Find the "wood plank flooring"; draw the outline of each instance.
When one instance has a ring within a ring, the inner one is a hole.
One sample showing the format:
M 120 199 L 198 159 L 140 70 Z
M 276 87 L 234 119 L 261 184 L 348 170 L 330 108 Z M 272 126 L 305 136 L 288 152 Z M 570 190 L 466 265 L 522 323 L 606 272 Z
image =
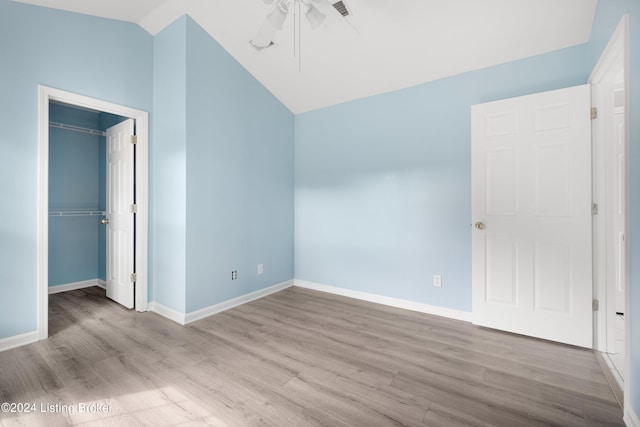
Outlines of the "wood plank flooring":
M 250 426 L 425 426 L 526 426 L 555 425 L 570 426 L 623 425 L 621 411 L 591 351 L 481 328 L 461 322 L 294 287 L 183 327 L 154 314 L 128 311 L 107 299 L 99 287 L 50 295 L 49 340 L 0 353 L 0 402 L 37 404 L 35 413 L 0 413 L 0 425 L 167 426 L 177 425 Z

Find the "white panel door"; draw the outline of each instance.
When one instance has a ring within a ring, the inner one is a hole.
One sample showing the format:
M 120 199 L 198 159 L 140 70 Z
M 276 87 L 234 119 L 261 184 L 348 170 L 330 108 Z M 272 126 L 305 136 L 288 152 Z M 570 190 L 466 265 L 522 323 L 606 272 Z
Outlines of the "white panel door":
M 107 217 L 109 221 L 107 228 L 106 248 L 107 254 L 107 296 L 115 301 L 128 308 L 134 308 L 134 284 L 131 279 L 131 275 L 134 271 L 134 216 L 131 207 L 134 202 L 134 147 L 131 141 L 131 137 L 134 133 L 134 120 L 128 119 L 112 127 L 107 130 L 107 168 L 106 172 L 107 190 Z
M 586 85 L 472 106 L 472 254 L 473 322 L 478 325 L 585 347 L 592 348 L 592 251 L 590 89 Z

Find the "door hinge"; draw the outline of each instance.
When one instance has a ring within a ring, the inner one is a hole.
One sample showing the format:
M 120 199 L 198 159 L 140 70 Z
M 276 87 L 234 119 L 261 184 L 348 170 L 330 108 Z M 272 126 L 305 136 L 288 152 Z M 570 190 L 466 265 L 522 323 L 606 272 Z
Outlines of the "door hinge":
M 592 301 L 592 305 L 593 311 L 599 311 L 599 300 L 595 299 Z
M 132 135 L 130 140 L 133 145 L 136 145 L 137 143 L 137 135 Z
M 137 280 L 137 274 L 135 273 L 131 273 L 130 277 L 130 281 L 133 283 L 135 283 Z
M 593 120 L 597 119 L 598 115 L 598 109 L 596 107 L 592 107 L 591 110 L 590 114 L 591 120 Z
M 130 209 L 132 213 L 137 213 L 138 209 L 137 208 L 137 204 L 132 204 Z
M 598 204 L 596 203 L 592 203 L 592 215 L 598 215 L 599 209 Z

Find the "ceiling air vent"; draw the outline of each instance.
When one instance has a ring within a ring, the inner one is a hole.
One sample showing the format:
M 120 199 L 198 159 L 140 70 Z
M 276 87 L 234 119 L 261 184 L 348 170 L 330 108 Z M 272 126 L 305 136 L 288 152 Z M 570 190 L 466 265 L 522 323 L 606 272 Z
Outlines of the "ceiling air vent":
M 342 0 L 339 1 L 333 4 L 333 7 L 344 17 L 351 15 L 346 7 L 346 6 Z

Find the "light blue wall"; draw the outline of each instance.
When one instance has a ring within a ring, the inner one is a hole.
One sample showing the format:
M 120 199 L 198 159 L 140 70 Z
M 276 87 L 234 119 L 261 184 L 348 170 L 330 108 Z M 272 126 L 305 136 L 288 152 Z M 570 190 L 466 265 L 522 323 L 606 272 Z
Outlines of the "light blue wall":
M 187 44 L 186 33 L 187 18 L 184 16 L 155 36 L 153 46 L 153 81 L 154 95 L 150 152 L 152 184 L 150 197 L 151 203 L 152 226 L 150 246 L 151 272 L 150 281 L 152 285 L 149 299 L 182 313 L 185 313 L 186 287 L 186 262 L 185 258 L 186 232 L 186 53 Z
M 152 192 L 153 236 L 152 278 L 153 290 L 150 299 L 181 313 L 186 313 L 293 278 L 293 115 L 245 70 L 190 18 L 183 16 L 156 36 L 154 42 L 154 98 L 152 164 L 153 181 L 162 191 Z M 256 275 L 257 263 L 264 263 L 265 275 Z M 232 269 L 238 271 L 238 280 L 230 281 Z
M 36 330 L 37 311 L 36 284 L 36 236 L 37 174 L 38 83 L 149 111 L 152 105 L 152 37 L 137 25 L 53 10 L 5 0 L 0 0 L 0 92 L 2 100 L 0 104 L 0 157 L 3 161 L 0 178 L 0 339 Z
M 101 226 L 99 222 L 100 216 L 77 216 L 75 217 L 49 217 L 49 286 L 61 285 L 100 278 L 99 273 L 100 240 L 99 235 Z
M 104 159 L 104 138 L 98 135 L 60 129 L 52 127 L 49 132 L 49 211 L 65 211 L 100 210 L 101 199 L 104 195 L 105 181 L 104 167 L 100 164 Z M 105 255 L 104 227 L 99 222 L 100 216 L 49 216 L 49 286 L 54 286 L 99 278 L 104 280 Z M 99 130 L 100 126 L 99 113 L 58 105 L 50 104 L 50 121 L 70 125 Z
M 293 278 L 293 115 L 193 20 L 187 18 L 187 119 L 186 192 L 187 214 L 186 242 L 187 312 L 192 311 Z M 258 263 L 264 263 L 264 275 L 257 275 Z M 238 280 L 231 280 L 231 270 L 238 270 Z
M 355 101 L 299 115 L 295 118 L 295 278 L 304 280 L 465 311 L 471 311 L 471 239 L 470 106 L 477 103 L 581 84 L 586 81 L 587 45 L 583 45 L 547 54 L 456 76 L 398 91 Z M 434 274 L 442 274 L 442 288 L 433 287 Z
M 638 112 L 640 105 L 640 2 L 636 0 L 602 0 L 598 2 L 598 7 L 592 30 L 591 45 L 590 70 L 595 65 L 616 27 L 625 13 L 629 13 L 630 21 L 630 74 L 629 78 L 631 90 L 629 107 L 627 111 L 631 118 L 630 149 L 630 191 L 631 195 L 630 218 L 631 223 L 630 238 L 631 249 L 630 254 L 630 297 L 631 311 L 626 314 L 630 319 L 631 350 L 630 354 L 631 370 L 625 380 L 630 381 L 631 391 L 631 401 L 636 414 L 640 415 L 640 183 L 640 116 Z

